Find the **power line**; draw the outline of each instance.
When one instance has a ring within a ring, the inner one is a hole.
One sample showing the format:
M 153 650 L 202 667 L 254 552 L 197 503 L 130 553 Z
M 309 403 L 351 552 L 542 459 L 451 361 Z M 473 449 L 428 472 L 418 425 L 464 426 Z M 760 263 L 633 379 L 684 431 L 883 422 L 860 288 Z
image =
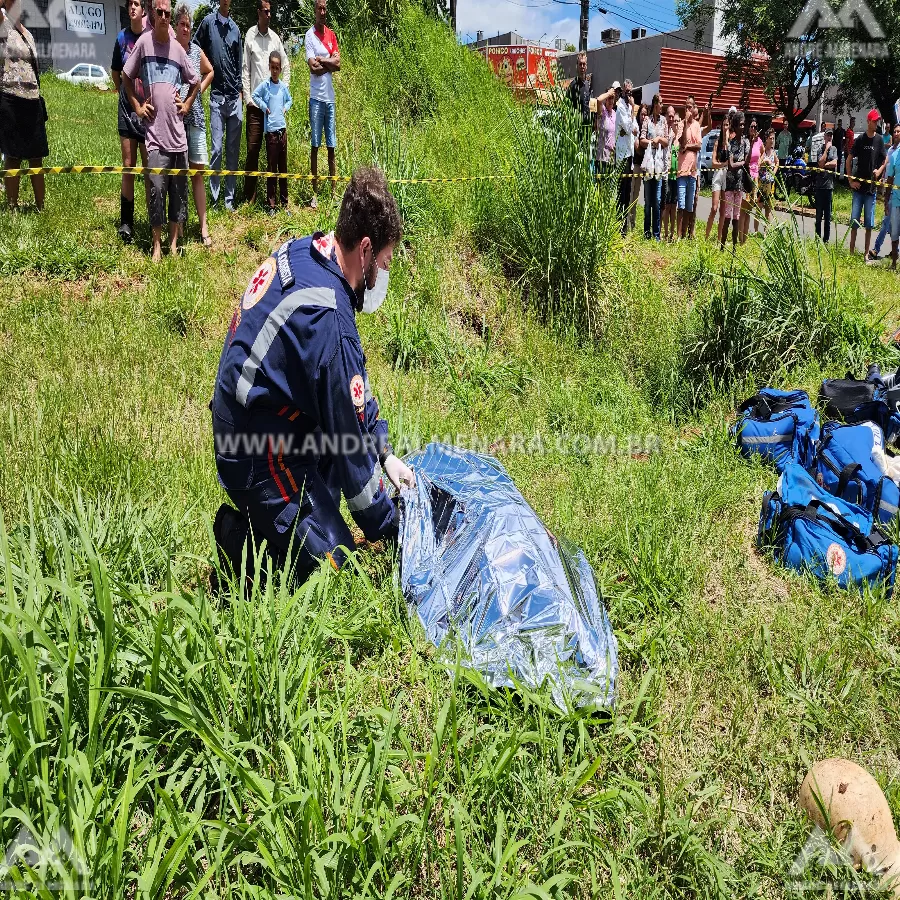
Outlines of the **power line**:
M 520 3 L 515 0 L 503 0 L 512 5 L 522 8 L 544 8 L 553 5 L 554 0 L 547 0 L 543 3 Z
M 611 10 L 613 16 L 620 18 L 630 23 L 676 40 L 694 47 L 696 46 L 694 41 L 671 32 L 684 29 L 680 27 L 672 28 L 662 23 L 653 24 L 654 20 L 646 16 L 644 21 L 639 21 L 627 15 L 618 7 L 603 0 L 603 5 L 596 5 L 592 7 L 595 11 L 608 15 Z M 562 5 L 580 6 L 579 0 L 552 0 L 552 2 Z
M 603 7 L 613 10 L 614 14 L 632 23 L 656 32 L 662 34 L 668 34 L 673 31 L 684 30 L 681 26 L 672 28 L 656 19 L 648 16 L 643 17 L 645 21 L 639 21 L 628 16 L 622 7 L 604 1 Z M 693 43 L 693 41 L 688 42 Z
M 644 27 L 661 35 L 665 35 L 669 39 L 679 41 L 690 46 L 691 48 L 696 49 L 696 45 L 695 41 L 689 38 L 685 38 L 669 30 L 665 30 L 650 24 L 649 20 L 644 22 L 631 18 L 623 13 L 617 11 L 612 4 L 606 3 L 606 6 L 613 10 L 614 15 L 640 27 Z M 561 2 L 561 0 L 555 0 L 555 2 Z

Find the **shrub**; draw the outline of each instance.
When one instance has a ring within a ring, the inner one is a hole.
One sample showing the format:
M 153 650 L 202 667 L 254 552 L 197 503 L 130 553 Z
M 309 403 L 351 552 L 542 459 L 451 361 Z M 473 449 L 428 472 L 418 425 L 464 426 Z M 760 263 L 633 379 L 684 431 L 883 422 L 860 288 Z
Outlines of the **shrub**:
M 685 351 L 684 370 L 693 380 L 726 387 L 751 375 L 767 380 L 778 371 L 809 362 L 859 369 L 866 360 L 883 358 L 885 352 L 879 340 L 880 323 L 871 320 L 868 305 L 838 283 L 834 253 L 815 244 L 813 265 L 795 223 L 772 226 L 763 241 L 759 263 L 740 262 L 728 272 L 719 274 L 710 297 L 698 307 Z
M 385 349 L 387 355 L 396 369 L 406 371 L 427 365 L 434 355 L 436 347 L 427 318 L 427 313 L 421 303 L 400 303 L 391 313 L 389 320 L 389 332 Z
M 395 119 L 393 122 L 385 121 L 370 131 L 372 150 L 372 163 L 383 171 L 388 178 L 392 180 L 391 190 L 397 202 L 406 236 L 416 231 L 428 220 L 427 208 L 429 199 L 427 185 L 407 183 L 411 180 L 424 177 L 410 151 L 401 126 Z
M 527 297 L 545 322 L 581 333 L 596 332 L 601 323 L 601 274 L 620 246 L 620 219 L 616 207 L 617 178 L 595 179 L 591 173 L 581 120 L 561 93 L 538 122 L 529 109 L 514 117 L 514 180 L 511 189 L 499 197 L 500 207 L 482 219 L 481 236 L 494 244 L 525 289 Z

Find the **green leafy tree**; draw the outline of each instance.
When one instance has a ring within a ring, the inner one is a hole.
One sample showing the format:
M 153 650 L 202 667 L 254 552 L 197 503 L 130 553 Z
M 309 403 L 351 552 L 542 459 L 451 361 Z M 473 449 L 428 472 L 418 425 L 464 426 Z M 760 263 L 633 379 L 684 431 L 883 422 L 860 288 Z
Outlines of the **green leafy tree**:
M 852 57 L 842 67 L 839 78 L 841 87 L 839 94 L 842 108 L 851 109 L 856 108 L 873 100 L 885 121 L 895 124 L 896 120 L 894 104 L 900 96 L 900 5 L 894 0 L 868 0 L 868 5 L 884 37 L 873 36 L 871 27 L 857 17 L 848 38 L 854 50 Z
M 194 11 L 193 16 L 193 31 L 195 32 L 204 18 L 211 12 L 213 11 L 213 6 L 207 2 L 201 2 Z
M 720 68 L 721 81 L 743 84 L 747 92 L 754 87 L 761 88 L 774 107 L 784 116 L 786 124 L 793 136 L 797 134 L 799 124 L 812 110 L 828 85 L 834 83 L 837 66 L 833 60 L 816 50 L 827 41 L 818 21 L 812 21 L 799 38 L 791 35 L 806 6 L 806 0 L 731 0 L 721 6 L 721 32 L 727 46 Z M 678 13 L 686 27 L 696 26 L 698 32 L 709 23 L 716 10 L 707 0 L 678 0 Z M 801 90 L 808 87 L 801 105 Z M 760 59 L 763 53 L 769 58 L 764 62 Z

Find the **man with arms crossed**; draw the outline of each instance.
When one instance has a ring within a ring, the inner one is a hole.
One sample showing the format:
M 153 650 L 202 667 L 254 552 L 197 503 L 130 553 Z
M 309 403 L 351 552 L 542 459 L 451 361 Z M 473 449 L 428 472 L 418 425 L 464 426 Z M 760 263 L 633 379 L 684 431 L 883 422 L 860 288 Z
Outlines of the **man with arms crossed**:
M 144 32 L 136 43 L 122 71 L 122 77 L 127 97 L 138 117 L 145 123 L 148 163 L 151 168 L 187 169 L 187 140 L 183 117 L 198 93 L 200 80 L 181 45 L 172 38 L 170 0 L 154 0 L 152 30 Z M 155 262 L 161 260 L 161 230 L 166 217 L 166 200 L 168 204 L 170 253 L 175 253 L 182 226 L 187 219 L 187 175 L 149 175 L 149 216 L 153 237 L 152 257 Z M 135 94 L 134 82 L 138 77 L 142 82 L 145 98 L 142 103 Z M 183 82 L 191 86 L 184 102 L 180 99 L 178 88 Z
M 336 175 L 335 150 L 336 142 L 335 101 L 332 73 L 340 70 L 340 53 L 336 36 L 325 24 L 327 16 L 327 0 L 315 0 L 315 25 L 307 31 L 305 38 L 305 53 L 310 72 L 310 89 L 309 112 L 311 131 L 311 142 L 310 165 L 313 195 L 309 205 L 316 209 L 318 184 L 317 160 L 324 130 L 328 158 L 329 174 L 332 178 Z

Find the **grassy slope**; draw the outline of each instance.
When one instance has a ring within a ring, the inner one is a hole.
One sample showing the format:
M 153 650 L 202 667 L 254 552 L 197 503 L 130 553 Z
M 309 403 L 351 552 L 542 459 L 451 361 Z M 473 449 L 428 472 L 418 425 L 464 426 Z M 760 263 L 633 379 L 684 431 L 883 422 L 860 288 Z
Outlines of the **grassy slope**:
M 213 213 L 214 254 L 190 244 L 186 256 L 153 268 L 141 247 L 119 251 L 114 230 L 118 185 L 100 176 L 51 179 L 45 216 L 0 217 L 2 381 L 0 503 L 14 539 L 5 556 L 4 620 L 22 633 L 25 614 L 41 620 L 46 637 L 3 646 L 4 712 L 15 710 L 24 738 L 4 729 L 0 757 L 0 807 L 23 810 L 48 834 L 62 821 L 89 863 L 96 896 L 162 894 L 198 884 L 210 860 L 210 896 L 270 896 L 276 882 L 283 892 L 364 891 L 422 896 L 507 896 L 533 882 L 581 896 L 783 895 L 782 881 L 808 830 L 794 802 L 809 760 L 843 754 L 871 766 L 899 811 L 896 648 L 900 623 L 895 604 L 826 590 L 772 570 L 752 549 L 759 498 L 772 475 L 735 458 L 722 422 L 735 397 L 719 397 L 698 418 L 679 421 L 650 405 L 642 376 L 663 367 L 677 323 L 693 298 L 692 248 L 654 249 L 632 239 L 616 272 L 623 285 L 604 340 L 589 348 L 558 341 L 527 315 L 495 262 L 474 252 L 465 231 L 469 193 L 452 186 L 409 201 L 428 214 L 395 269 L 385 314 L 361 323 L 372 379 L 395 434 L 615 434 L 617 454 L 500 454 L 517 483 L 548 526 L 583 545 L 598 573 L 621 646 L 620 704 L 612 721 L 562 720 L 533 698 L 484 693 L 463 678 L 453 691 L 417 630 L 410 642 L 384 559 L 363 555 L 365 575 L 324 576 L 296 599 L 279 590 L 221 609 L 206 603 L 200 585 L 210 549 L 206 522 L 219 502 L 206 406 L 227 321 L 249 274 L 286 229 L 300 234 L 333 221 L 333 208 L 272 222 L 246 210 L 230 220 Z M 347 55 L 339 86 L 340 170 L 370 156 L 368 129 L 384 109 L 397 110 L 405 123 L 403 145 L 424 173 L 482 171 L 505 146 L 504 97 L 469 60 L 418 22 L 409 25 L 395 50 Z M 53 162 L 115 162 L 114 100 L 47 80 Z M 855 280 L 898 327 L 894 279 L 842 258 L 842 277 Z M 292 121 L 290 168 L 304 169 L 302 115 Z M 659 436 L 662 453 L 629 454 L 628 435 Z M 400 349 L 416 360 L 408 373 L 391 366 Z M 19 826 L 9 817 L 0 826 L 4 845 Z

